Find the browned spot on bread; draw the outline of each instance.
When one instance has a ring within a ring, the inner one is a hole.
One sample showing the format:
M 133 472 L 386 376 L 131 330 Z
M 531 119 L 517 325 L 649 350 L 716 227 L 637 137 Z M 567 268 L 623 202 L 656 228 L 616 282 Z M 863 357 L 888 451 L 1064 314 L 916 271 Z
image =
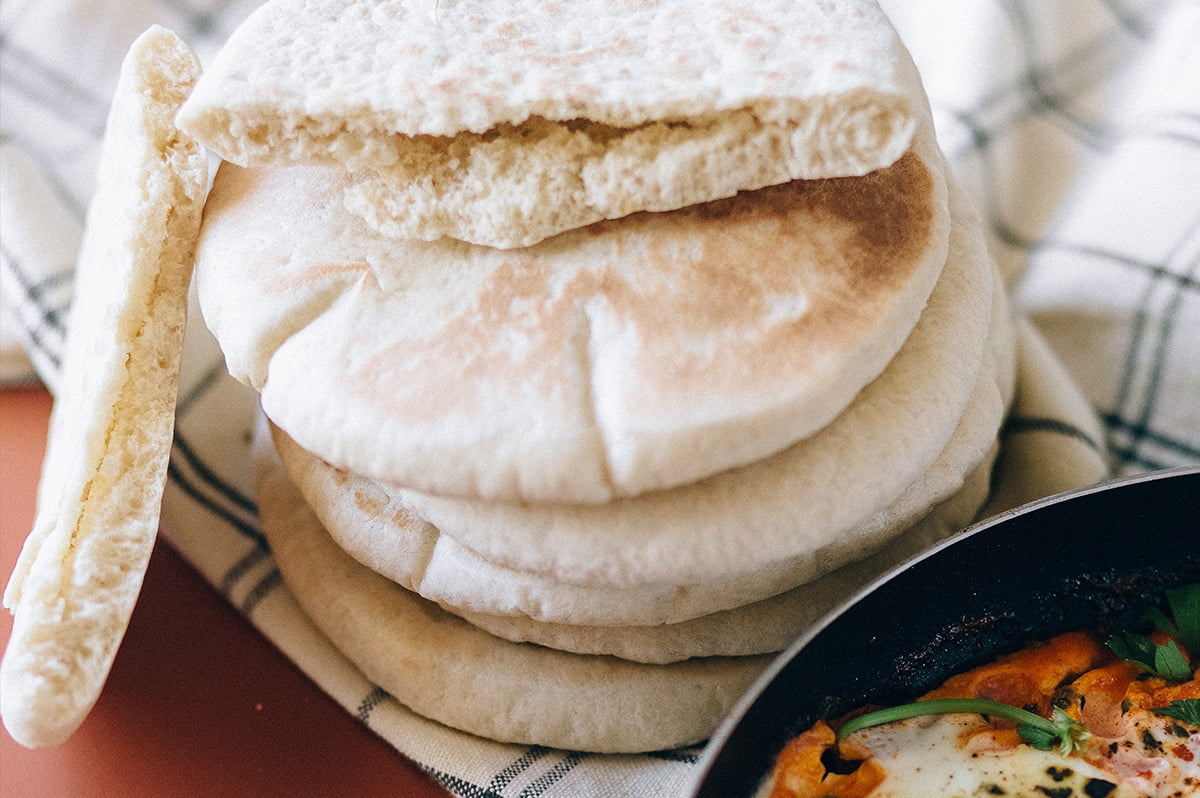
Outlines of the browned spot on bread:
M 355 505 L 362 513 L 369 517 L 373 518 L 381 514 L 385 506 L 386 502 L 381 500 L 379 496 L 374 496 L 363 490 L 356 490 L 352 492 Z
M 933 177 L 919 158 L 909 153 L 894 165 L 863 177 L 796 181 L 677 211 L 641 214 L 599 223 L 531 248 L 498 253 L 469 308 L 458 312 L 426 340 L 398 340 L 361 364 L 355 382 L 403 417 L 417 419 L 488 411 L 490 401 L 519 400 L 523 392 L 556 393 L 582 403 L 587 399 L 577 343 L 595 334 L 599 318 L 606 329 L 627 333 L 622 342 L 641 402 L 673 394 L 719 392 L 724 388 L 745 396 L 775 390 L 829 355 L 844 351 L 908 282 L 931 245 L 934 215 L 931 201 Z M 561 252 L 584 249 L 598 254 L 581 267 L 578 255 L 564 266 Z M 599 344 L 594 357 L 612 356 Z

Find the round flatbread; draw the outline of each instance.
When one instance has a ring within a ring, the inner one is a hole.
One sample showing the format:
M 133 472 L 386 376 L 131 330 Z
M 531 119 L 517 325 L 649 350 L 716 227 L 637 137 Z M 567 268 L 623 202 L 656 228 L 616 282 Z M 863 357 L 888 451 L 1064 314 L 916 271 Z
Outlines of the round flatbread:
M 703 740 L 772 659 L 768 656 L 694 659 L 667 665 L 647 665 L 612 657 L 580 655 L 502 640 L 479 629 L 362 566 L 333 543 L 269 452 L 264 456 L 258 492 L 264 530 L 285 582 L 300 605 L 332 643 L 371 680 L 418 714 L 471 733 L 501 741 L 607 753 L 651 751 L 688 745 Z
M 562 582 L 615 587 L 712 583 L 752 574 L 769 596 L 864 554 L 862 523 L 891 503 L 934 462 L 958 424 L 983 362 L 992 313 L 1006 313 L 996 270 L 987 250 L 978 217 L 957 191 L 952 206 L 956 219 L 948 262 L 918 325 L 887 369 L 826 427 L 775 456 L 691 484 L 600 504 L 520 503 L 462 499 L 397 488 L 391 492 L 406 510 L 498 565 L 543 574 Z M 767 590 L 769 580 L 791 581 Z
M 402 242 L 380 237 L 343 209 L 340 195 L 353 178 L 343 171 L 314 167 L 248 170 L 223 164 L 209 198 L 196 267 L 201 307 L 234 376 L 260 389 L 266 414 L 306 449 L 341 467 L 377 481 L 440 494 L 487 499 L 598 503 L 680 485 L 771 455 L 824 427 L 885 367 L 910 334 L 946 261 L 949 227 L 942 163 L 928 124 L 919 129 L 913 150 L 892 166 L 858 178 L 797 181 L 678 211 L 640 214 L 559 235 L 533 247 L 509 252 L 455 242 Z M 969 379 L 946 403 L 948 417 L 956 416 L 972 383 Z
M 607 654 L 642 662 L 665 663 L 693 657 L 761 654 L 779 650 L 836 600 L 924 545 L 968 524 L 987 498 L 995 443 L 963 481 L 961 460 L 975 457 L 978 443 L 958 434 L 922 484 L 935 483 L 939 492 L 958 488 L 915 524 L 894 536 L 880 552 L 777 595 L 729 608 L 723 587 L 736 595 L 737 586 L 610 590 L 559 584 L 531 575 L 497 567 L 418 522 L 407 525 L 397 518 L 382 536 L 370 491 L 356 490 L 354 481 L 302 453 L 275 429 L 271 430 L 286 471 L 300 491 L 328 504 L 334 491 L 342 494 L 339 509 L 312 509 L 336 543 L 364 565 L 493 634 L 518 642 L 529 642 L 578 653 Z M 909 520 L 907 502 L 901 502 L 901 514 L 875 524 L 886 529 Z M 342 527 L 335 534 L 328 519 L 341 524 L 360 522 L 361 528 Z M 381 568 L 377 558 L 381 552 L 388 558 Z M 997 393 L 993 383 L 988 399 Z
M 181 124 L 228 160 L 242 165 L 337 164 L 363 173 L 346 198 L 376 228 L 396 238 L 432 240 L 445 235 L 488 246 L 525 247 L 559 232 L 644 210 L 671 210 L 790 180 L 857 175 L 890 165 L 906 151 L 925 101 L 916 70 L 884 15 L 872 0 L 759 0 L 752 9 L 720 0 L 653 0 L 633 3 L 602 0 L 437 3 L 432 0 L 277 0 L 266 4 L 230 37 L 180 117 Z
M 546 575 L 516 570 L 492 563 L 420 519 L 414 518 L 387 488 L 336 468 L 305 451 L 272 424 L 271 435 L 285 469 L 334 540 L 353 557 L 384 576 L 451 610 L 526 617 L 538 622 L 575 625 L 634 625 L 673 624 L 761 599 L 794 585 L 770 580 L 764 586 L 756 575 L 716 576 L 699 583 L 628 586 L 578 585 L 560 582 Z M 979 460 L 993 443 L 1011 397 L 1014 368 L 1013 334 L 1003 293 L 998 291 L 987 360 L 955 432 L 932 466 L 889 505 L 861 524 L 861 534 L 874 545 L 903 529 L 958 490 L 965 473 L 978 468 Z M 739 519 L 731 516 L 726 523 L 739 525 Z
M 813 622 L 889 569 L 971 523 L 987 499 L 998 445 L 994 444 L 953 495 L 943 501 L 926 516 L 894 538 L 884 549 L 793 589 L 755 603 L 680 622 L 648 626 L 606 626 L 545 623 L 522 616 L 483 613 L 443 606 L 487 632 L 514 642 L 527 642 L 581 654 L 608 654 L 640 662 L 664 664 L 701 656 L 746 656 L 781 651 L 789 645 Z
M 174 129 L 173 117 L 201 70 L 197 58 L 174 33 L 154 26 L 134 41 L 123 62 L 107 122 L 94 196 L 90 205 L 78 262 L 63 366 L 52 413 L 34 523 L 3 598 L 14 613 L 13 628 L 0 669 L 0 712 L 12 737 L 28 747 L 59 745 L 79 726 L 99 696 L 132 613 L 155 540 L 172 435 L 193 254 L 207 182 L 207 156 L 198 143 Z

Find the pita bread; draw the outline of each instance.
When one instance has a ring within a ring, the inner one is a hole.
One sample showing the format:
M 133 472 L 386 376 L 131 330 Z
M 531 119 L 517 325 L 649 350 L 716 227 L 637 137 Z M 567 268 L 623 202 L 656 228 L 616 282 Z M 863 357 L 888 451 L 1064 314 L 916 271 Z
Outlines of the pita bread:
M 598 505 L 501 502 L 452 498 L 396 487 L 393 494 L 408 511 L 497 565 L 542 574 L 573 584 L 619 587 L 705 583 L 753 575 L 759 580 L 788 579 L 793 586 L 863 554 L 853 530 L 890 503 L 932 465 L 958 424 L 983 362 L 991 314 L 1008 312 L 997 294 L 1002 290 L 977 218 L 966 200 L 956 193 L 950 257 L 922 318 L 889 367 L 825 428 L 779 454 L 694 483 Z M 787 569 L 770 570 L 787 561 Z
M 655 0 L 640 2 L 526 0 L 517 2 L 382 0 L 366 6 L 350 0 L 279 0 L 266 4 L 229 38 L 180 116 L 180 124 L 228 160 L 243 165 L 336 164 L 365 174 L 348 192 L 349 205 L 388 236 L 433 240 L 445 235 L 498 248 L 527 246 L 559 232 L 644 210 L 671 210 L 791 180 L 861 175 L 893 163 L 908 149 L 924 99 L 915 68 L 884 15 L 873 1 L 762 0 L 751 7 L 717 0 Z
M 915 149 L 890 167 L 864 177 L 794 182 L 668 213 L 640 214 L 562 234 L 531 248 L 508 252 L 454 242 L 402 242 L 380 238 L 342 208 L 339 197 L 350 177 L 342 171 L 311 167 L 256 171 L 222 165 L 207 204 L 197 267 L 201 307 L 234 376 L 260 389 L 265 413 L 306 449 L 349 471 L 383 482 L 446 495 L 517 501 L 600 502 L 684 484 L 773 454 L 826 425 L 885 367 L 913 328 L 946 260 L 949 225 L 940 160 L 929 128 L 923 128 Z M 970 380 L 954 396 L 964 403 Z
M 711 642 L 714 635 L 701 633 L 704 624 L 692 624 L 684 635 L 684 622 L 768 598 L 755 578 L 743 576 L 678 586 L 666 584 L 616 588 L 564 584 L 547 577 L 497 566 L 403 511 L 377 486 L 333 468 L 299 448 L 274 426 L 270 431 L 285 470 L 336 543 L 363 564 L 400 585 L 474 622 L 475 617 L 496 618 L 486 628 L 492 630 L 500 617 L 509 617 L 506 628 L 576 626 L 657 628 L 661 623 L 681 628 L 680 634 L 700 646 Z M 934 466 L 893 503 L 864 525 L 876 536 L 890 538 L 925 514 L 937 501 L 952 505 L 941 514 L 943 523 L 957 527 L 968 522 L 979 505 L 954 504 L 948 497 L 961 490 L 964 472 L 986 470 L 979 464 L 995 438 L 1007 402 L 996 382 L 996 369 L 989 368 L 978 384 L 961 422 Z M 729 622 L 742 617 L 741 637 L 766 632 L 760 617 L 748 618 L 734 611 Z M 695 651 L 687 656 L 767 652 L 770 648 L 753 651 Z M 559 647 L 526 631 L 531 641 Z M 624 656 L 619 650 L 601 652 Z
M 647 665 L 612 657 L 586 656 L 502 640 L 482 631 L 359 564 L 332 542 L 270 454 L 264 456 L 258 494 L 264 530 L 286 584 L 319 629 L 370 679 L 416 713 L 461 730 L 499 741 L 608 753 L 649 751 L 691 745 L 704 739 L 772 659 L 768 656 L 694 659 L 666 665 Z
M 972 522 L 987 498 L 998 443 L 993 445 L 980 464 L 963 480 L 960 489 L 912 526 L 891 540 L 884 549 L 793 589 L 758 602 L 676 623 L 647 626 L 605 626 L 544 623 L 521 616 L 483 613 L 443 606 L 481 629 L 513 642 L 526 642 L 582 654 L 607 654 L 640 662 L 665 664 L 693 657 L 755 655 L 783 650 L 817 619 L 889 569 Z
M 925 503 L 920 491 L 945 496 L 938 488 L 947 484 L 957 486 L 929 514 L 890 539 L 882 549 L 798 587 L 756 603 L 686 621 L 652 626 L 601 626 L 539 622 L 522 616 L 450 609 L 481 628 L 508 640 L 530 642 L 580 653 L 604 653 L 646 662 L 668 663 L 680 657 L 747 655 L 782 649 L 791 643 L 808 625 L 883 574 L 978 519 L 991 515 L 998 452 L 1008 467 L 1029 463 L 1041 448 L 1036 436 L 1009 437 L 1002 448 L 993 435 L 991 446 L 964 480 L 961 476 L 964 462 L 973 462 L 981 440 L 965 433 L 966 417 L 948 447 L 912 489 L 885 513 L 893 524 Z M 1016 388 L 1016 329 L 1006 315 L 993 340 L 991 377 L 1004 413 L 1010 408 Z M 1023 394 L 1028 396 L 1030 383 L 1043 379 L 1045 363 L 1026 355 L 1038 347 L 1030 345 L 1030 326 L 1025 321 L 1019 325 L 1022 357 L 1021 380 Z M 866 526 L 880 530 L 890 523 L 878 517 Z M 1061 368 L 1051 362 L 1050 371 L 1061 372 Z M 994 430 L 994 419 L 986 424 Z
M 52 416 L 34 526 L 5 593 L 5 604 L 15 611 L 13 630 L 0 670 L 0 711 L 13 738 L 27 747 L 50 746 L 62 742 L 79 726 L 99 695 L 127 625 L 156 536 L 163 485 L 171 443 L 193 250 L 207 178 L 207 159 L 200 145 L 176 131 L 172 118 L 201 69 L 194 55 L 173 33 L 156 26 L 135 40 L 124 62 L 109 115 L 95 194 L 89 210 L 79 262 L 62 376 Z
M 574 585 L 541 574 L 519 571 L 492 563 L 406 511 L 403 504 L 384 487 L 335 468 L 300 448 L 274 425 L 270 432 L 285 469 L 334 540 L 354 558 L 386 577 L 451 610 L 532 617 L 534 621 L 576 625 L 643 625 L 674 623 L 754 601 L 794 586 L 791 581 L 761 583 L 757 575 L 713 576 L 701 582 L 679 585 L 664 583 L 634 586 Z M 1014 367 L 1013 336 L 1002 293 L 999 311 L 995 314 L 987 359 L 957 428 L 933 465 L 888 506 L 861 524 L 865 548 L 876 545 L 918 519 L 960 487 L 964 474 L 975 468 L 994 440 L 1011 396 Z M 741 520 L 732 516 L 723 521 L 738 526 Z

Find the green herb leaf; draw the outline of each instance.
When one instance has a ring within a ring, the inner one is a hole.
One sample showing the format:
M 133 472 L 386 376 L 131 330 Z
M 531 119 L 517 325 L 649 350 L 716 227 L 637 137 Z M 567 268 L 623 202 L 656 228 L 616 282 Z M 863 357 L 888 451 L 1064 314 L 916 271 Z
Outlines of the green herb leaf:
M 1058 750 L 1066 756 L 1077 750 L 1090 735 L 1083 726 L 1060 709 L 1055 709 L 1050 720 L 1016 706 L 986 699 L 959 698 L 955 699 L 941 699 L 911 703 L 883 709 L 861 715 L 847 722 L 838 732 L 839 741 L 858 730 L 887 723 L 925 715 L 963 713 L 1001 717 L 1018 723 L 1017 733 L 1032 746 L 1041 750 L 1049 750 L 1057 744 Z
M 1200 728 L 1200 699 L 1193 698 L 1172 701 L 1167 707 L 1154 708 L 1151 710 L 1161 715 L 1185 721 Z
M 1147 636 L 1131 632 L 1124 632 L 1119 635 L 1110 636 L 1106 645 L 1120 658 L 1138 665 L 1148 671 L 1154 671 L 1156 644 Z
M 1191 678 L 1191 671 L 1185 657 L 1174 640 L 1170 640 L 1168 644 L 1156 646 L 1154 653 L 1154 664 L 1153 671 L 1164 679 L 1175 681 L 1185 681 Z
M 1059 734 L 1026 724 L 1020 724 L 1017 729 L 1018 734 L 1031 746 L 1036 749 L 1044 751 L 1048 751 L 1052 749 L 1057 742 L 1061 739 Z
M 1166 592 L 1166 603 L 1170 610 L 1170 616 L 1158 607 L 1148 607 L 1144 614 L 1158 630 L 1174 638 L 1164 645 L 1157 645 L 1147 636 L 1131 632 L 1111 636 L 1107 642 L 1108 647 L 1119 657 L 1138 665 L 1152 674 L 1171 681 L 1184 681 L 1191 678 L 1191 667 L 1175 639 L 1193 653 L 1200 652 L 1200 583 L 1175 588 Z
M 1170 632 L 1187 650 L 1195 655 L 1200 652 L 1200 583 L 1180 587 L 1167 591 L 1166 596 L 1168 605 L 1174 618 L 1174 632 Z
M 1151 606 L 1145 609 L 1143 613 L 1146 619 L 1152 623 L 1156 629 L 1174 637 L 1178 637 L 1179 633 L 1174 621 L 1160 608 Z

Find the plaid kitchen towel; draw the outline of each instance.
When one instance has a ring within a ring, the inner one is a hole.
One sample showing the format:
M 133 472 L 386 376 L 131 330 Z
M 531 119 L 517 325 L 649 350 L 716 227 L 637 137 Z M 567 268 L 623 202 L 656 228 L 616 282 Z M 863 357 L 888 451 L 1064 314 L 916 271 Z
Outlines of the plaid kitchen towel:
M 1188 0 L 888 0 L 882 3 L 913 52 L 932 100 L 941 144 L 990 224 L 991 242 L 1024 314 L 1021 382 L 1017 403 L 1002 436 L 1005 449 L 999 501 L 1007 506 L 1101 478 L 1108 462 L 1117 474 L 1200 462 L 1200 57 L 1200 4 Z M 255 397 L 228 377 L 214 343 L 195 314 L 187 336 L 176 436 L 163 512 L 163 535 L 217 588 L 329 694 L 459 796 L 636 796 L 685 794 L 697 774 L 700 748 L 641 756 L 607 757 L 482 741 L 418 718 L 369 682 L 315 629 L 290 597 L 258 529 L 247 444 L 254 423 Z M 38 378 L 54 389 L 75 255 L 111 89 L 127 46 L 151 23 L 178 31 L 206 62 L 256 0 L 6 0 L 0 14 L 0 383 L 11 385 Z

